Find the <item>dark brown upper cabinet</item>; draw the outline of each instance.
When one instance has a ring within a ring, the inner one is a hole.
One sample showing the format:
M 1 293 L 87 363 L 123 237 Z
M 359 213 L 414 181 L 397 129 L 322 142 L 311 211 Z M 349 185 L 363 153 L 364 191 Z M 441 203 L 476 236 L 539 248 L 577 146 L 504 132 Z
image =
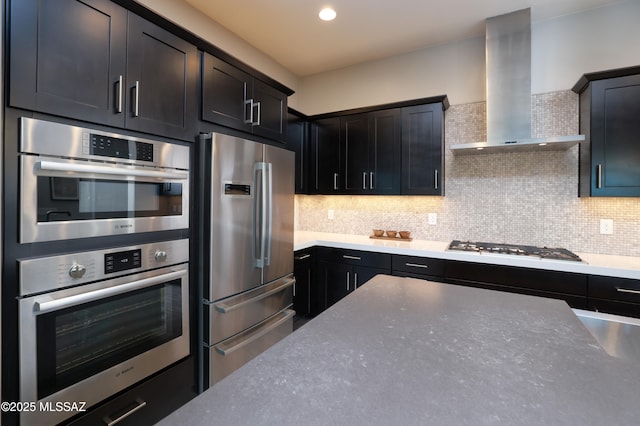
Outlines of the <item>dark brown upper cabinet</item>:
M 579 196 L 640 197 L 640 67 L 626 68 L 584 75 L 572 89 L 580 95 L 580 133 L 585 135 L 586 140 L 580 146 L 580 177 Z
M 279 141 L 286 142 L 287 118 L 287 94 L 256 78 L 244 71 L 208 53 L 204 53 L 202 59 L 202 119 L 206 121 Z
M 9 105 L 15 107 L 96 123 L 193 141 L 195 134 L 195 101 L 198 66 L 198 57 L 196 47 L 108 0 L 69 0 L 62 2 L 42 0 L 12 0 L 10 4 L 9 35 Z

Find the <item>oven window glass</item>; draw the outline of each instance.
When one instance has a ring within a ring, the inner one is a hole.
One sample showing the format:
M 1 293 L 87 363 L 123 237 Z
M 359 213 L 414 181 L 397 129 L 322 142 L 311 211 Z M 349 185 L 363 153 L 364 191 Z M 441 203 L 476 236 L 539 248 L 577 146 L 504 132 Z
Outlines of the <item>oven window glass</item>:
M 107 180 L 39 176 L 37 185 L 38 217 L 38 222 L 51 222 L 56 221 L 146 217 L 182 215 L 182 183 L 159 183 Z
M 178 279 L 167 283 L 40 315 L 37 319 L 37 356 L 38 398 L 43 398 L 93 375 L 181 336 L 183 331 L 182 319 L 181 280 Z M 125 370 L 119 374 L 127 374 Z

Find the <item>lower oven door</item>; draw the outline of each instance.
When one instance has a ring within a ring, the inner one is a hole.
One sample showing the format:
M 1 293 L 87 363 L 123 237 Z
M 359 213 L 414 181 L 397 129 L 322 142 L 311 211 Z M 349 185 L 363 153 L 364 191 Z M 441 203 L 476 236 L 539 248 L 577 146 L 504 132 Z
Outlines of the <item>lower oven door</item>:
M 55 424 L 76 414 L 73 408 L 87 408 L 105 399 L 189 355 L 189 302 L 188 263 L 148 272 L 25 298 L 19 301 L 20 319 L 20 397 L 22 402 L 33 403 L 35 410 L 21 414 L 21 425 L 36 425 Z M 71 406 L 70 410 L 58 409 Z

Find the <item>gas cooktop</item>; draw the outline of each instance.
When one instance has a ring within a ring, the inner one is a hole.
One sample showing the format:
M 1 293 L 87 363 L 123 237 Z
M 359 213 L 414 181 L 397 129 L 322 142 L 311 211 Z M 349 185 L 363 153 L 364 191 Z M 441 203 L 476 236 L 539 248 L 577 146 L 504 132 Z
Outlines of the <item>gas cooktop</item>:
M 566 249 L 560 248 L 537 247 L 535 246 L 480 242 L 463 241 L 455 240 L 450 243 L 448 250 L 469 251 L 483 253 L 490 253 L 529 256 L 547 259 L 573 261 L 582 262 L 579 256 Z

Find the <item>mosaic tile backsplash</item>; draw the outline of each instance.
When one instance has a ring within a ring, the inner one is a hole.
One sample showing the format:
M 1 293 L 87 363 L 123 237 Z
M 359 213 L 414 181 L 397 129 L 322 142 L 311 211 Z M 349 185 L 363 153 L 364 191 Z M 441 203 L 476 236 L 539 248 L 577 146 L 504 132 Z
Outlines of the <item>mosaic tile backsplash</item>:
M 445 197 L 409 196 L 344 196 L 296 195 L 296 230 L 370 235 L 373 228 L 410 230 L 413 238 L 429 240 L 448 241 L 455 239 L 559 247 L 563 247 L 573 251 L 617 255 L 640 256 L 640 198 L 581 198 L 577 197 L 578 179 L 578 146 L 562 151 L 487 154 L 455 157 L 448 147 L 453 144 L 479 142 L 486 139 L 486 108 L 484 102 L 451 106 L 445 113 Z M 532 137 L 578 134 L 578 96 L 570 91 L 532 95 Z M 614 219 L 614 235 L 600 235 L 600 219 Z M 429 213 L 437 213 L 437 224 L 431 225 L 428 221 Z M 334 220 L 328 220 L 328 210 L 334 210 Z

